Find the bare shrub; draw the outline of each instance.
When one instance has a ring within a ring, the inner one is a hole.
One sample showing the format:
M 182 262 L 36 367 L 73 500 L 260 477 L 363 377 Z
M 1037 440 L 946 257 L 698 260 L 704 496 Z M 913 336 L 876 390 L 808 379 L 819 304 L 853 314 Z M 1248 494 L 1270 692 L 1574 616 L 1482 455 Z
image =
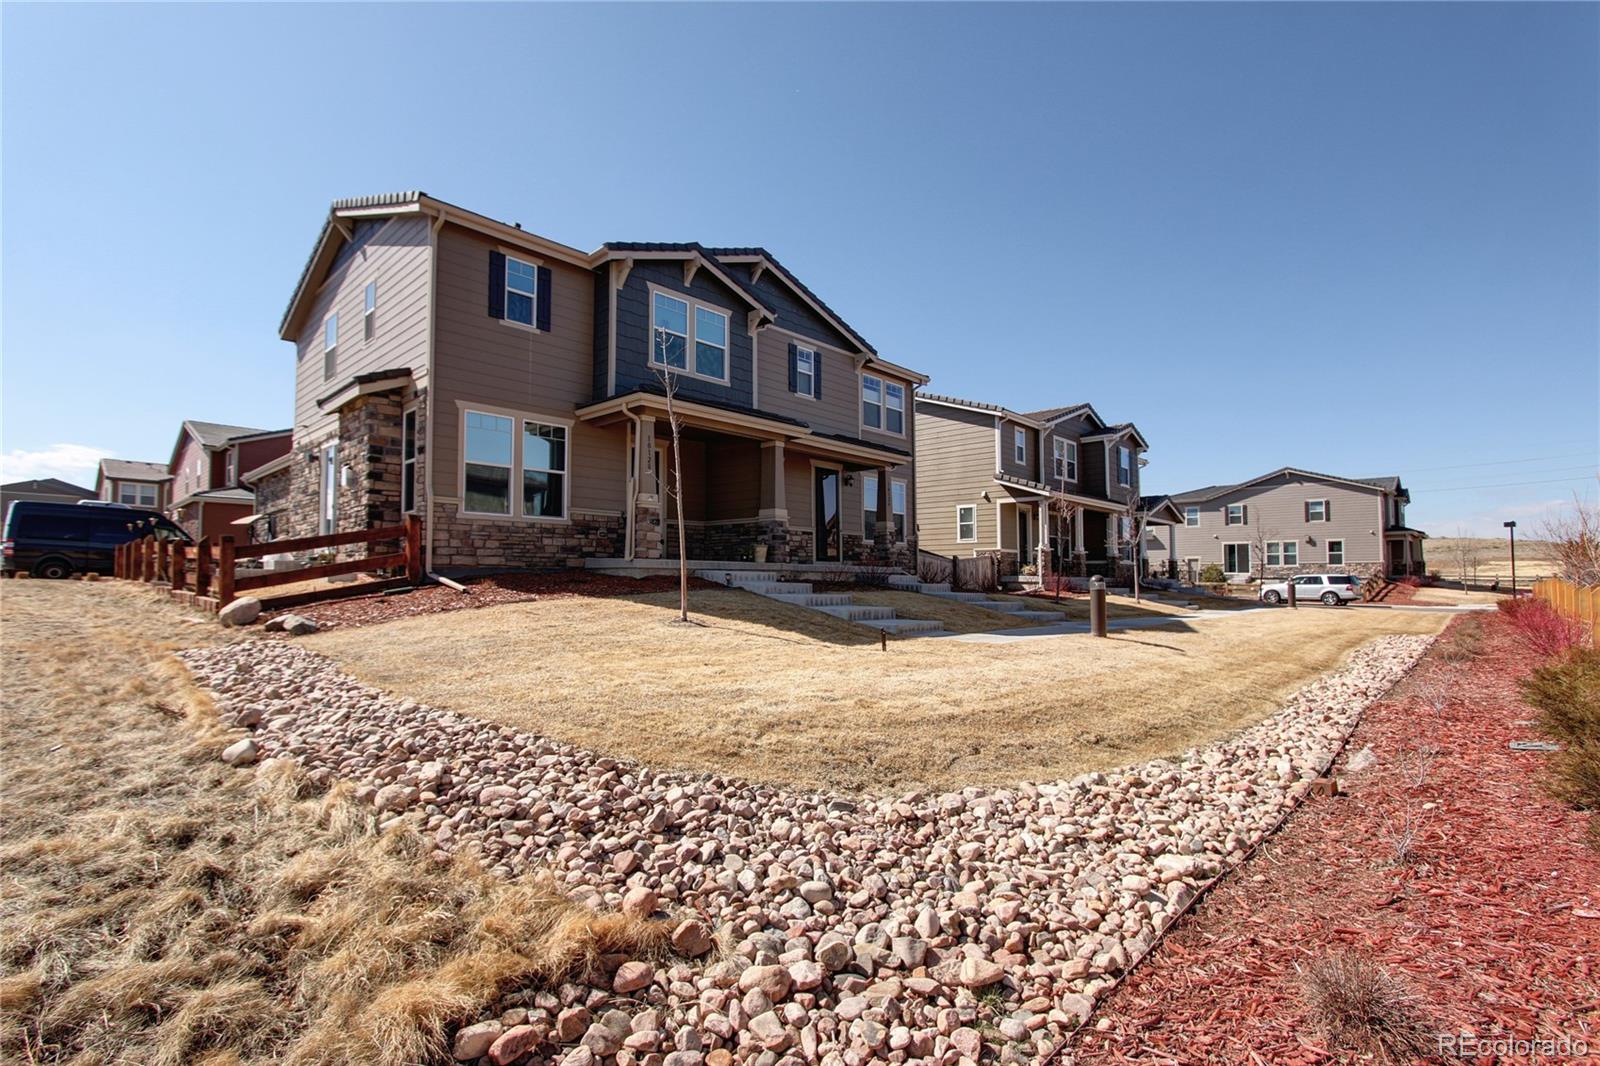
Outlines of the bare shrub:
M 1541 659 L 1558 656 L 1579 645 L 1585 637 L 1582 625 L 1577 621 L 1561 616 L 1548 603 L 1530 598 L 1519 598 L 1501 601 L 1498 605 L 1500 612 L 1511 624 L 1520 642 Z
M 1414 811 L 1408 807 L 1400 820 L 1396 821 L 1385 815 L 1382 836 L 1390 848 L 1392 865 L 1401 867 L 1411 865 L 1419 861 L 1417 845 L 1421 830 L 1420 822 Z
M 1426 1054 L 1434 1049 L 1433 1028 L 1428 1024 L 1421 1000 L 1407 986 L 1369 958 L 1352 952 L 1323 956 L 1299 968 L 1307 1010 L 1313 1022 L 1330 1043 L 1359 1054 L 1370 1055 L 1383 1062 L 1404 1062 Z
M 1545 543 L 1542 550 L 1557 567 L 1558 576 L 1580 586 L 1600 586 L 1600 508 L 1587 502 L 1575 494 L 1572 507 L 1542 523 L 1537 533 Z

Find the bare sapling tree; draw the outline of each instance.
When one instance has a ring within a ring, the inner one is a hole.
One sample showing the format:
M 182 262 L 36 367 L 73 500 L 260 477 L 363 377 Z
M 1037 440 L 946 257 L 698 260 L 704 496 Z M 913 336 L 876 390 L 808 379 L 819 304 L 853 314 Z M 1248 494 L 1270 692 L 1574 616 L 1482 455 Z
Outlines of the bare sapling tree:
M 676 517 L 678 549 L 680 609 L 679 622 L 689 622 L 688 606 L 689 594 L 686 530 L 684 516 L 681 453 L 681 418 L 675 406 L 675 397 L 677 380 L 671 367 L 664 364 L 653 368 L 663 387 L 672 455 L 671 476 L 663 479 L 662 491 L 672 501 Z
M 1064 576 L 1063 557 L 1070 557 L 1072 536 L 1079 508 L 1076 503 L 1057 497 L 1051 497 L 1046 500 L 1043 507 L 1047 544 L 1052 529 L 1058 530 L 1055 543 L 1062 549 L 1051 554 L 1052 583 L 1055 601 L 1059 602 L 1061 585 Z
M 1258 581 L 1264 582 L 1267 562 L 1267 545 L 1271 542 L 1275 542 L 1278 536 L 1277 530 L 1263 525 L 1258 525 L 1250 535 L 1249 542 Z
M 1131 537 L 1129 550 L 1132 567 L 1132 589 L 1135 602 L 1140 602 L 1142 597 L 1142 553 L 1147 515 L 1141 508 L 1139 496 L 1130 494 L 1122 513 Z
M 1478 569 L 1482 564 L 1485 552 L 1482 544 L 1477 540 L 1469 536 L 1463 528 L 1458 527 L 1457 533 L 1445 555 L 1454 565 L 1458 572 L 1461 583 L 1465 586 L 1470 582 L 1476 583 Z
M 1541 550 L 1554 565 L 1558 576 L 1573 584 L 1589 587 L 1600 586 L 1600 506 L 1590 503 L 1575 493 L 1572 507 L 1545 520 L 1539 527 L 1540 538 L 1545 542 Z

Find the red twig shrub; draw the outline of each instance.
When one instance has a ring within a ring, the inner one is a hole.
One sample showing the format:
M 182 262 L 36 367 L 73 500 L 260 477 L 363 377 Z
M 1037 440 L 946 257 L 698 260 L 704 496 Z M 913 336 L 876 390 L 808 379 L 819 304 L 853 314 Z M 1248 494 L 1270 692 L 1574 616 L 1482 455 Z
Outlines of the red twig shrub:
M 1600 812 L 1600 651 L 1579 648 L 1542 666 L 1520 682 L 1526 700 L 1540 711 L 1539 723 L 1544 732 L 1563 746 L 1549 760 L 1551 793 L 1558 799 L 1583 810 Z M 1590 819 L 1590 844 L 1600 849 L 1600 815 Z
M 1579 645 L 1583 638 L 1583 628 L 1578 622 L 1561 616 L 1544 601 L 1531 598 L 1514 598 L 1501 601 L 1498 606 L 1501 613 L 1512 626 L 1518 637 L 1529 649 L 1542 658 L 1559 655 Z

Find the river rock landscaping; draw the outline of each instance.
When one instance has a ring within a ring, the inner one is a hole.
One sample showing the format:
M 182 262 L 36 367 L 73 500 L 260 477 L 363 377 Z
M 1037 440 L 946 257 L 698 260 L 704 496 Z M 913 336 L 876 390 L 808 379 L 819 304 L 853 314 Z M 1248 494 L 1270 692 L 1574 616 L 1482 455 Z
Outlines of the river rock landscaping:
M 1241 861 L 1329 767 L 1366 708 L 1401 678 L 1431 642 L 1426 636 L 1385 636 L 1355 651 L 1344 666 L 1301 688 L 1276 714 L 1224 742 L 1166 760 L 1054 782 L 880 798 L 796 792 L 729 777 L 658 771 L 398 698 L 359 683 L 314 652 L 282 640 L 250 640 L 178 653 L 200 683 L 214 694 L 225 721 L 252 730 L 250 759 L 296 760 L 319 784 L 348 779 L 384 818 L 412 824 L 433 841 L 439 858 L 464 851 L 507 878 L 547 870 L 590 906 L 669 919 L 674 955 L 657 958 L 614 958 L 556 988 L 511 992 L 494 1018 L 465 1019 L 452 1051 L 459 1061 L 682 1066 L 727 1064 L 1036 1062 L 1052 1054 L 1206 883 Z

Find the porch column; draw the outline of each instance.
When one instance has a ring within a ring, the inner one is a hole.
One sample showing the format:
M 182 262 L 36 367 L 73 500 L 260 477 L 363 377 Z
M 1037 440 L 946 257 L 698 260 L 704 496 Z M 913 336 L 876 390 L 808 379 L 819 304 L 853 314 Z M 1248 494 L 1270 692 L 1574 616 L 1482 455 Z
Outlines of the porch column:
M 655 459 L 655 426 L 656 420 L 653 416 L 646 415 L 641 416 L 635 445 L 635 459 L 633 465 L 639 495 L 658 495 L 654 492 L 657 472 L 653 470 Z
M 878 494 L 876 504 L 876 523 L 878 531 L 874 548 L 876 553 L 886 562 L 895 542 L 892 524 L 892 487 L 889 467 L 881 467 L 876 472 L 878 483 Z
M 759 512 L 758 517 L 758 543 L 767 548 L 767 562 L 789 562 L 788 555 L 788 515 L 786 503 L 785 450 L 783 441 L 764 441 L 761 445 Z
M 641 417 L 634 445 L 634 469 L 635 494 L 633 502 L 633 558 L 653 559 L 662 557 L 663 533 L 662 525 L 663 511 L 661 496 L 655 492 L 658 473 L 654 470 L 655 454 L 655 417 L 646 415 Z
M 1412 542 L 1410 537 L 1406 537 L 1403 541 L 1404 547 L 1403 551 L 1405 566 L 1405 574 L 1409 577 L 1412 573 L 1412 553 L 1411 548 Z

